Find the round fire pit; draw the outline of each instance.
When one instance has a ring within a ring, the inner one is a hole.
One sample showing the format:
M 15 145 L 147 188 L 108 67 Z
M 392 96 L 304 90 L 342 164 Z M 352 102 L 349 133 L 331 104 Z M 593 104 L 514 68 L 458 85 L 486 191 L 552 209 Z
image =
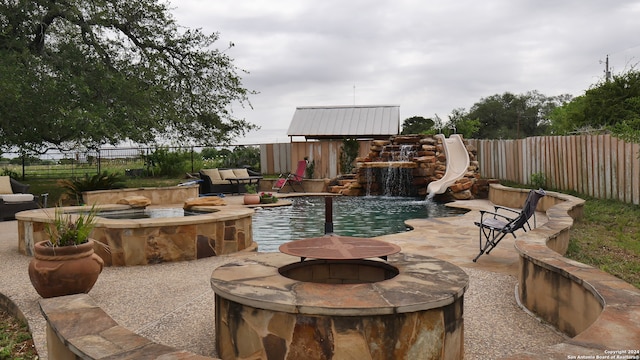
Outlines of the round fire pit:
M 215 326 L 218 355 L 224 359 L 261 358 L 290 359 L 306 358 L 321 359 L 359 358 L 364 359 L 457 359 L 463 357 L 463 296 L 468 286 L 468 276 L 461 268 L 439 259 L 408 253 L 396 253 L 388 257 L 388 262 L 381 259 L 320 259 L 300 261 L 301 255 L 292 256 L 280 253 L 259 253 L 225 264 L 212 272 L 211 283 L 215 296 Z

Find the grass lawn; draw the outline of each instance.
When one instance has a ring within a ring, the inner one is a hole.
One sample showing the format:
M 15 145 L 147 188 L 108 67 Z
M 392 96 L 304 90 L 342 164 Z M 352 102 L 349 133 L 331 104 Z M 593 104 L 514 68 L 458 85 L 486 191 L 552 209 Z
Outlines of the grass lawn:
M 23 359 L 37 359 L 38 357 L 30 334 L 26 325 L 22 322 L 17 320 L 4 311 L 0 309 L 0 359 L 10 359 L 14 360 Z
M 591 265 L 622 279 L 640 289 L 640 221 L 640 206 L 622 203 L 618 201 L 586 198 L 583 218 L 576 223 L 570 233 L 570 241 L 569 248 L 565 256 L 579 262 Z

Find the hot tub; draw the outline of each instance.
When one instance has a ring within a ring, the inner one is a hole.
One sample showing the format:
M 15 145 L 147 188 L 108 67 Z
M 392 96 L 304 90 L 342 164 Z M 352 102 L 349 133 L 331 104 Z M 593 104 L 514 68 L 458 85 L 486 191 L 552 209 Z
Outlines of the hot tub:
M 244 208 L 201 209 L 209 212 L 194 213 L 189 216 L 178 215 L 182 208 L 158 209 L 151 209 L 157 212 L 173 213 L 163 217 L 154 217 L 140 216 L 140 211 L 125 205 L 96 205 L 96 209 L 107 213 L 124 215 L 111 218 L 96 216 L 96 226 L 90 236 L 96 241 L 95 252 L 103 258 L 106 266 L 146 265 L 165 262 L 192 260 L 241 251 L 255 251 L 257 246 L 252 239 L 252 218 L 253 210 Z M 33 243 L 48 239 L 45 229 L 47 223 L 52 222 L 55 217 L 55 208 L 47 208 L 22 212 L 17 215 L 19 236 L 18 240 L 19 252 L 33 257 Z M 71 215 L 92 210 L 86 207 L 64 207 L 59 209 Z

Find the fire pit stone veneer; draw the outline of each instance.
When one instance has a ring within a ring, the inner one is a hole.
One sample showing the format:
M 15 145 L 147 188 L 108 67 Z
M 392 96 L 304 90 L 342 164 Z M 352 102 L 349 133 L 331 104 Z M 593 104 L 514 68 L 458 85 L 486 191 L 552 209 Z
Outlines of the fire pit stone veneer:
M 306 260 L 301 263 L 300 258 L 280 253 L 260 253 L 247 256 L 217 268 L 212 274 L 211 283 L 215 296 L 215 326 L 218 355 L 223 359 L 344 359 L 461 359 L 463 355 L 463 295 L 468 286 L 468 275 L 459 267 L 441 260 L 420 255 L 401 252 L 389 257 L 387 262 L 380 259 L 341 261 L 334 263 L 330 260 Z M 309 281 L 299 275 L 306 265 L 310 272 L 321 273 L 308 276 Z M 376 278 L 376 263 L 385 275 Z M 296 276 L 290 276 L 292 268 Z

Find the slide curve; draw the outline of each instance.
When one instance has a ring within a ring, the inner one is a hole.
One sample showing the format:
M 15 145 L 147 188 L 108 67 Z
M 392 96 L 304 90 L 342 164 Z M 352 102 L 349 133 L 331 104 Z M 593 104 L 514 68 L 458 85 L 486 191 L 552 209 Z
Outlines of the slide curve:
M 453 184 L 457 180 L 464 176 L 468 169 L 470 160 L 468 152 L 460 135 L 456 134 L 451 135 L 448 139 L 442 134 L 437 134 L 435 138 L 441 138 L 446 158 L 446 170 L 444 176 L 440 179 L 429 183 L 427 188 L 428 198 L 432 198 L 437 194 L 441 194 L 445 192 L 449 186 Z

